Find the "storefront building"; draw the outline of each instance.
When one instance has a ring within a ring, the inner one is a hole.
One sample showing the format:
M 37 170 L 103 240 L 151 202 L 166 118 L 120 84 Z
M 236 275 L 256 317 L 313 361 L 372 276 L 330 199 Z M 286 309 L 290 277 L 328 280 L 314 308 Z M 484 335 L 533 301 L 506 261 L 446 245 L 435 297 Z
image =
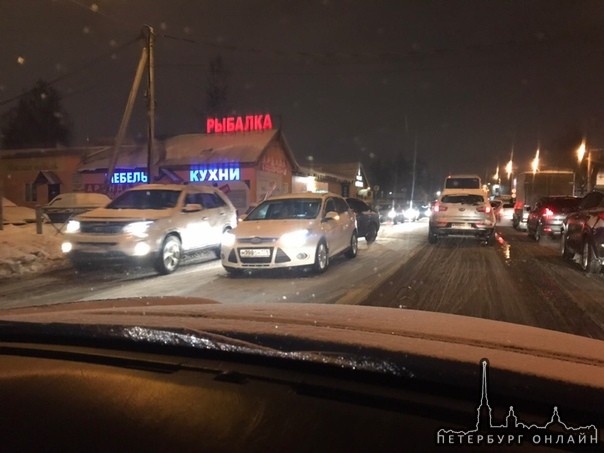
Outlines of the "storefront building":
M 294 175 L 293 184 L 293 192 L 317 191 L 330 192 L 336 193 L 345 197 L 353 197 L 362 199 L 371 204 L 373 201 L 373 192 L 362 164 L 359 162 L 347 162 L 349 163 L 325 164 L 316 164 L 311 167 L 300 167 L 298 173 Z
M 88 155 L 78 170 L 81 176 L 83 190 L 90 192 L 106 192 L 112 197 L 132 186 L 148 182 L 147 169 L 150 160 L 157 171 L 151 181 L 160 183 L 197 184 L 213 185 L 224 191 L 238 209 L 243 212 L 253 205 L 272 195 L 291 193 L 292 174 L 298 171 L 298 166 L 281 129 L 242 130 L 234 124 L 245 124 L 243 117 L 230 117 L 228 122 L 212 118 L 217 124 L 226 125 L 217 132 L 215 126 L 207 128 L 211 133 L 179 135 L 157 142 L 151 159 L 147 149 L 139 147 L 120 151 L 115 162 L 115 169 L 108 187 L 104 188 L 111 157 L 111 149 Z M 273 124 L 265 120 L 255 124 L 266 125 Z
M 218 187 L 226 193 L 238 210 L 242 212 L 271 196 L 293 192 L 328 191 L 371 201 L 373 195 L 361 163 L 327 164 L 315 165 L 311 168 L 300 168 L 280 128 L 274 128 L 270 114 L 207 119 L 206 133 L 180 135 L 156 141 L 151 153 L 145 143 L 129 143 L 122 145 L 117 153 L 113 146 L 99 146 L 57 149 L 4 150 L 0 152 L 2 168 L 3 195 L 18 204 L 33 207 L 46 204 L 58 193 L 75 192 L 105 193 L 112 198 L 130 187 L 148 182 L 186 184 L 204 184 Z M 110 167 L 114 171 L 107 180 Z

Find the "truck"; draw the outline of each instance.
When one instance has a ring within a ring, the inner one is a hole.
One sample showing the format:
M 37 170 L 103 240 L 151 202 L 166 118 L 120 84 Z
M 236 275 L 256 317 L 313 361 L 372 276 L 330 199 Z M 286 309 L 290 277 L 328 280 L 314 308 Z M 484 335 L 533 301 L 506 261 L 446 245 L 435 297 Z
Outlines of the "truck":
M 546 196 L 561 195 L 573 196 L 575 191 L 575 173 L 571 170 L 548 170 L 535 173 L 531 172 L 526 172 L 518 174 L 515 181 L 515 202 L 512 223 L 515 229 L 525 230 L 529 212 L 532 206 L 541 198 Z

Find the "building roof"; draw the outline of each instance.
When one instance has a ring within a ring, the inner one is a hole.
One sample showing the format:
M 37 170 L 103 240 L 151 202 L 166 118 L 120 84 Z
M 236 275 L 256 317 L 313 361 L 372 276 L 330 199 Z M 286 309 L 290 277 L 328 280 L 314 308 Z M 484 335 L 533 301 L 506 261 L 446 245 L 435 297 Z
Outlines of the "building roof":
M 119 169 L 126 168 L 130 169 L 147 167 L 147 157 L 148 153 L 146 145 L 122 145 L 118 154 L 115 168 Z M 109 166 L 109 161 L 114 149 L 113 145 L 97 148 L 93 152 L 89 152 L 78 169 L 79 172 L 90 171 L 107 170 Z
M 355 180 L 360 167 L 363 173 L 361 162 L 355 162 L 333 163 L 326 164 L 322 163 L 313 164 L 311 170 L 324 173 L 341 176 L 351 181 Z
M 363 165 L 359 162 L 347 162 L 343 163 L 336 163 L 324 164 L 320 163 L 314 164 L 310 167 L 299 167 L 299 174 L 310 176 L 315 176 L 338 181 L 354 182 L 360 169 L 362 175 L 365 181 L 369 184 L 367 176 L 364 170 Z
M 294 170 L 299 167 L 283 135 L 280 130 L 272 129 L 272 130 L 227 134 L 191 134 L 175 136 L 164 141 L 165 158 L 160 165 L 171 166 L 218 163 L 256 164 L 272 142 L 279 141 Z

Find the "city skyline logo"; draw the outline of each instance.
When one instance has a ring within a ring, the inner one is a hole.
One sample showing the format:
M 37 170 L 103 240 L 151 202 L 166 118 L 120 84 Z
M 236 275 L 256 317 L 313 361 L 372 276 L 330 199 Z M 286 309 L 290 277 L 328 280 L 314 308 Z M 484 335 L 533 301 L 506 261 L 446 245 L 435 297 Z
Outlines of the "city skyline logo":
M 488 398 L 487 372 L 488 366 L 488 360 L 483 358 L 480 362 L 482 369 L 480 401 L 477 407 L 476 422 L 474 429 L 462 430 L 442 428 L 437 431 L 437 445 L 449 446 L 454 445 L 464 446 L 479 445 L 504 445 L 509 446 L 529 443 L 533 445 L 584 446 L 594 446 L 599 443 L 598 430 L 594 424 L 575 427 L 569 425 L 562 420 L 557 406 L 554 406 L 551 417 L 541 425 L 534 423 L 529 424 L 522 421 L 517 417 L 513 406 L 510 406 L 502 424 L 495 424 L 493 418 L 493 411 Z

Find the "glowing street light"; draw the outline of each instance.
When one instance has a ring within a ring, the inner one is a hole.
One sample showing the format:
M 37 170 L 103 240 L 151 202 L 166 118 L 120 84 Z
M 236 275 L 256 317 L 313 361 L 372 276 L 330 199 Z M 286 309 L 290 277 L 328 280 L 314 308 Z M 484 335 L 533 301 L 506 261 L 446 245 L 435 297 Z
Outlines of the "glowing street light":
M 577 154 L 578 162 L 580 165 L 586 153 L 586 144 L 584 139 L 581 144 L 577 150 Z
M 511 159 L 510 160 L 506 165 L 505 169 L 507 174 L 508 179 L 510 179 L 513 169 L 513 163 Z
M 531 163 L 531 167 L 534 175 L 535 174 L 539 171 L 539 154 L 540 150 L 538 149 L 537 149 L 535 157 L 532 161 Z
M 496 172 L 493 177 L 493 180 L 498 181 L 499 181 L 500 176 L 499 175 L 499 166 L 496 167 Z

